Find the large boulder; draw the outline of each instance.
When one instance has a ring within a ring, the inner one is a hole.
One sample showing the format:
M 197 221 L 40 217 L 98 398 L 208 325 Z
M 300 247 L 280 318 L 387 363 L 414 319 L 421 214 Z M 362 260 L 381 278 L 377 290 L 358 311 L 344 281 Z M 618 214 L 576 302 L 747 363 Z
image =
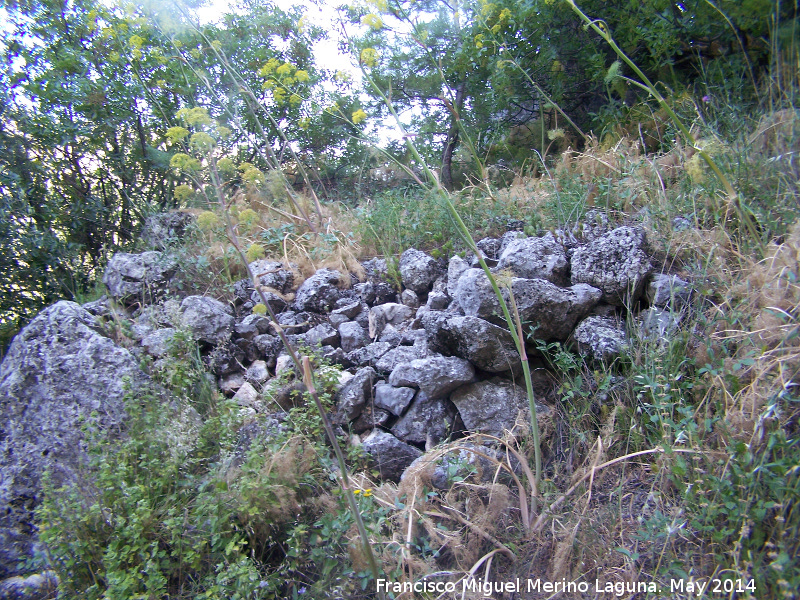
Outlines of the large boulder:
M 467 361 L 456 357 L 430 356 L 426 358 L 418 359 L 396 366 L 389 376 L 389 383 L 396 387 L 413 387 L 421 390 L 431 399 L 446 397 L 449 393 L 461 386 L 473 380 L 475 374 L 473 366 Z
M 512 278 L 510 286 L 519 315 L 527 330 L 534 330 L 538 339 L 565 341 L 570 334 L 576 323 L 588 313 L 599 301 L 602 295 L 601 291 L 587 284 L 578 284 L 568 288 L 561 288 L 548 281 L 541 279 Z M 461 275 L 456 286 L 456 299 L 466 316 L 478 317 L 504 327 L 508 326 L 503 317 L 499 302 L 485 273 L 480 269 L 469 269 Z M 510 296 L 506 286 L 501 286 L 501 291 L 510 311 L 511 307 Z
M 286 294 L 292 291 L 295 279 L 294 272 L 290 269 L 285 268 L 283 263 L 266 259 L 260 259 L 249 264 L 250 270 L 260 285 L 270 288 L 281 294 Z
M 612 317 L 591 316 L 580 323 L 573 333 L 573 338 L 576 343 L 581 354 L 590 356 L 599 360 L 614 360 L 627 345 L 627 338 L 624 326 L 616 319 Z
M 344 283 L 344 278 L 340 272 L 334 269 L 322 268 L 302 283 L 296 292 L 295 305 L 299 311 L 323 312 L 330 311 L 341 296 L 340 286 Z
M 177 264 L 173 259 L 158 251 L 150 251 L 139 254 L 119 253 L 114 254 L 108 263 L 103 277 L 103 281 L 112 297 L 126 304 L 132 304 L 149 302 L 166 291 L 169 281 L 177 270 Z
M 335 398 L 336 410 L 334 421 L 338 424 L 345 424 L 357 418 L 368 403 L 372 405 L 373 393 L 373 388 L 378 379 L 377 372 L 371 367 L 363 367 L 337 391 Z
M 573 284 L 584 283 L 600 289 L 603 293 L 603 302 L 615 305 L 630 305 L 638 299 L 653 268 L 647 253 L 647 243 L 644 230 L 639 227 L 623 226 L 597 238 L 587 245 L 575 250 L 571 263 L 571 279 Z
M 376 428 L 362 441 L 361 447 L 370 457 L 382 478 L 398 483 L 404 470 L 423 453 L 415 447 L 401 441 L 391 434 Z
M 465 427 L 471 432 L 484 433 L 502 438 L 505 431 L 512 431 L 519 425 L 526 426 L 530 420 L 529 402 L 525 389 L 507 380 L 496 377 L 490 380 L 478 382 L 460 388 L 451 395 L 451 400 L 457 408 Z M 537 414 L 550 409 L 537 406 Z
M 451 433 L 455 415 L 455 410 L 450 402 L 442 398 L 430 399 L 423 391 L 418 391 L 412 403 L 403 416 L 396 422 L 391 431 L 396 437 L 402 441 L 419 445 L 425 444 L 426 449 L 435 446 Z
M 520 358 L 512 337 L 509 331 L 480 318 L 472 316 L 459 316 L 449 317 L 445 315 L 430 314 L 423 316 L 422 321 L 429 336 L 429 342 L 438 350 L 448 355 L 454 355 L 467 360 L 480 370 L 493 373 L 516 371 L 521 367 Z
M 423 252 L 412 248 L 407 250 L 401 255 L 399 263 L 399 269 L 403 284 L 407 288 L 417 293 L 426 294 L 430 291 L 431 287 L 436 279 L 442 274 L 438 264 L 435 259 Z
M 33 557 L 36 539 L 32 512 L 41 499 L 41 479 L 44 472 L 49 471 L 53 488 L 78 483 L 87 454 L 86 431 L 102 431 L 112 436 L 119 431 L 125 419 L 124 396 L 148 385 L 149 379 L 139 368 L 136 358 L 105 336 L 96 318 L 75 303 L 62 301 L 46 309 L 30 322 L 14 339 L 0 368 L 0 578 L 23 574 L 23 560 Z
M 196 340 L 206 342 L 210 344 L 219 344 L 228 341 L 231 337 L 234 325 L 234 318 L 229 306 L 213 298 L 202 296 L 189 296 L 184 299 L 180 306 L 182 323 L 192 334 Z
M 501 255 L 497 266 L 497 270 L 508 270 L 517 277 L 529 279 L 544 279 L 559 285 L 566 284 L 568 279 L 569 265 L 564 248 L 555 238 L 551 232 L 542 237 L 519 238 L 512 241 L 506 246 Z

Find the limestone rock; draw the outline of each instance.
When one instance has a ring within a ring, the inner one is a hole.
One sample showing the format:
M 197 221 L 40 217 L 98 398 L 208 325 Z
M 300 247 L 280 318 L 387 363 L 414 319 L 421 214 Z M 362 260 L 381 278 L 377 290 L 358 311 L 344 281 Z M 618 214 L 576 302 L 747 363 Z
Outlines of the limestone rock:
M 141 344 L 150 355 L 154 357 L 159 358 L 165 355 L 169 352 L 170 343 L 174 337 L 175 333 L 175 328 L 167 328 L 163 329 L 159 329 L 147 335 L 141 340 Z
M 414 311 L 410 307 L 396 303 L 388 303 L 375 306 L 369 311 L 369 335 L 372 340 L 380 335 L 386 324 L 399 325 L 405 321 L 411 319 L 414 315 Z
M 213 298 L 202 296 L 190 296 L 181 301 L 182 324 L 189 329 L 195 339 L 212 344 L 219 344 L 229 340 L 233 331 L 234 320 L 230 307 Z
M 630 305 L 640 296 L 647 278 L 653 269 L 647 254 L 646 236 L 643 229 L 625 226 L 616 229 L 596 239 L 587 245 L 575 250 L 571 264 L 571 278 L 573 284 L 584 283 L 600 289 L 603 293 L 603 301 L 616 305 Z
M 433 283 L 441 273 L 439 266 L 436 260 L 425 253 L 412 248 L 407 250 L 401 255 L 399 263 L 399 269 L 403 284 L 407 288 L 417 293 L 425 294 L 429 292 Z
M 528 328 L 535 328 L 535 337 L 545 340 L 566 340 L 578 320 L 584 317 L 599 301 L 603 292 L 586 284 L 578 284 L 568 288 L 559 288 L 547 280 L 512 278 L 511 289 L 522 321 Z M 469 269 L 462 274 L 457 284 L 456 299 L 466 316 L 479 317 L 501 326 L 507 326 L 498 301 L 488 279 L 481 269 Z M 501 288 L 506 302 L 510 308 L 510 297 L 506 288 Z
M 256 360 L 249 366 L 245 372 L 244 377 L 246 381 L 260 386 L 266 382 L 270 377 L 266 362 L 262 360 Z
M 525 389 L 505 379 L 497 377 L 490 380 L 474 383 L 456 390 L 451 396 L 451 400 L 456 406 L 466 428 L 470 431 L 502 437 L 505 431 L 515 431 L 519 433 L 518 425 L 523 427 L 522 431 L 527 433 L 530 416 L 528 399 Z M 537 415 L 540 410 L 537 405 Z
M 296 292 L 295 305 L 299 311 L 325 312 L 331 310 L 341 295 L 339 287 L 343 281 L 343 276 L 338 270 L 323 268 L 302 283 Z
M 647 287 L 646 294 L 649 304 L 656 307 L 663 308 L 669 307 L 676 311 L 681 310 L 689 301 L 691 290 L 688 283 L 675 275 L 657 274 L 652 277 Z
M 401 294 L 401 303 L 406 306 L 413 309 L 417 309 L 420 305 L 420 301 L 417 293 L 410 289 L 405 289 Z
M 382 478 L 395 482 L 399 482 L 402 472 L 416 459 L 423 454 L 420 450 L 399 440 L 391 434 L 376 428 L 363 440 L 361 445 L 363 449 L 371 458 Z
M 495 373 L 515 371 L 520 367 L 520 358 L 512 337 L 509 331 L 477 317 L 469 316 L 459 316 L 433 319 L 429 316 L 422 319 L 427 332 L 438 344 L 437 348 L 447 355 L 454 355 L 467 360 L 480 370 Z
M 410 362 L 416 359 L 423 359 L 426 355 L 426 348 L 420 345 L 407 346 L 403 345 L 391 349 L 375 361 L 375 369 L 382 373 L 389 373 L 395 369 L 398 365 Z
M 419 391 L 405 413 L 395 424 L 390 431 L 400 440 L 408 443 L 423 444 L 429 447 L 436 445 L 448 436 L 451 432 L 455 415 L 455 410 L 450 402 L 442 398 L 430 399 L 424 392 Z
M 377 360 L 387 353 L 392 347 L 389 343 L 383 342 L 375 342 L 346 354 L 348 360 L 357 366 L 373 366 Z
M 0 581 L 0 600 L 45 600 L 57 597 L 59 579 L 54 571 L 46 571 L 25 577 L 17 576 Z
M 369 338 L 363 328 L 357 322 L 347 322 L 340 324 L 338 330 L 341 341 L 342 350 L 347 353 L 363 347 L 370 343 Z
M 401 364 L 394 368 L 389 377 L 389 383 L 396 387 L 414 387 L 420 389 L 431 399 L 442 398 L 457 388 L 473 380 L 474 376 L 474 369 L 468 361 L 455 357 L 432 356 Z
M 447 293 L 450 298 L 456 298 L 457 290 L 456 285 L 462 274 L 470 268 L 469 263 L 459 256 L 457 255 L 451 258 L 448 264 L 447 279 Z
M 261 286 L 265 286 L 273 289 L 282 294 L 289 294 L 293 289 L 295 278 L 294 272 L 290 269 L 285 268 L 283 263 L 266 259 L 260 259 L 249 264 L 250 269 L 254 276 Z
M 394 387 L 384 382 L 379 382 L 375 387 L 374 391 L 375 399 L 375 406 L 388 411 L 397 416 L 401 416 L 405 411 L 415 396 L 416 392 L 413 388 L 405 387 Z
M 148 302 L 165 291 L 172 276 L 176 271 L 177 265 L 173 259 L 157 251 L 150 251 L 139 254 L 119 253 L 114 254 L 108 263 L 103 277 L 103 281 L 112 297 L 126 304 L 141 303 Z
M 328 322 L 317 325 L 304 334 L 302 336 L 308 346 L 313 347 L 319 345 L 325 345 L 338 346 L 340 339 L 339 332 L 335 329 Z
M 85 427 L 113 434 L 119 431 L 125 419 L 124 398 L 128 390 L 141 390 L 149 384 L 149 379 L 139 368 L 136 358 L 103 335 L 96 318 L 75 303 L 62 301 L 46 309 L 36 317 L 15 337 L 0 367 L 0 578 L 21 574 L 19 561 L 30 557 L 36 540 L 32 511 L 38 502 L 42 472 L 49 469 L 54 487 L 75 484 L 86 456 Z
M 590 316 L 580 323 L 573 333 L 573 338 L 577 344 L 579 352 L 593 357 L 599 360 L 610 360 L 618 356 L 627 343 L 624 327 L 615 319 L 610 317 Z
M 335 395 L 336 413 L 334 421 L 338 424 L 345 424 L 357 418 L 367 403 L 372 401 L 373 393 L 373 387 L 378 378 L 377 374 L 372 367 L 363 367 L 356 372 L 355 376 L 342 385 Z
M 501 255 L 497 266 L 498 270 L 508 270 L 518 277 L 528 279 L 544 279 L 559 285 L 567 283 L 567 276 L 569 269 L 564 247 L 549 233 L 542 237 L 519 238 L 512 241 L 506 246 Z

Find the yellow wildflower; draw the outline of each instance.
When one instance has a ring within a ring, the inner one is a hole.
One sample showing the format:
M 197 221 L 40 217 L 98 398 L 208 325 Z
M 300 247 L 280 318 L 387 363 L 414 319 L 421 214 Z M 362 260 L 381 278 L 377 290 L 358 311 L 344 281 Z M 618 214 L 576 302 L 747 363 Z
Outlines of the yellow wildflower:
M 309 80 L 309 75 L 307 71 L 303 70 L 298 70 L 295 74 L 295 78 L 300 82 L 308 82 Z
M 383 27 L 383 23 L 380 17 L 373 13 L 369 13 L 361 18 L 361 24 L 369 27 L 374 30 L 378 30 Z
M 294 68 L 290 63 L 284 62 L 281 66 L 277 68 L 276 72 L 279 76 L 283 76 L 291 74 L 291 73 Z
M 378 55 L 377 51 L 373 48 L 365 48 L 361 53 L 360 60 L 363 65 L 367 67 L 373 67 L 377 66 L 378 60 Z
M 358 124 L 366 119 L 367 115 L 362 109 L 358 109 L 358 110 L 352 113 L 352 120 L 354 124 Z

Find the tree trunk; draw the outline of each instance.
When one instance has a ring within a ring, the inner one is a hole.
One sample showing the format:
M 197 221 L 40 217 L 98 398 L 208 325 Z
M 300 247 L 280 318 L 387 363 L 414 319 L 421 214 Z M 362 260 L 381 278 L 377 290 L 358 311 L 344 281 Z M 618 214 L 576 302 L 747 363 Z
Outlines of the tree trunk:
M 442 185 L 451 192 L 453 188 L 452 167 L 452 161 L 454 153 L 458 146 L 460 133 L 459 127 L 460 113 L 464 104 L 466 88 L 466 81 L 462 81 L 458 85 L 456 89 L 455 105 L 446 104 L 451 112 L 451 122 L 444 149 L 442 161 L 441 176 Z

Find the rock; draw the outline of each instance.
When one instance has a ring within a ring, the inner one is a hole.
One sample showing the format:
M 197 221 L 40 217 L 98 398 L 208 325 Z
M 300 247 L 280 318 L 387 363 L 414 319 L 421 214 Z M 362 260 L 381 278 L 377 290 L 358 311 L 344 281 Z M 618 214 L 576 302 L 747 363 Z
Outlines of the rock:
M 691 291 L 689 284 L 677 276 L 673 275 L 659 274 L 655 274 L 649 283 L 646 290 L 646 295 L 651 306 L 662 308 L 670 307 L 674 310 L 679 311 L 688 303 Z
M 257 409 L 261 407 L 260 396 L 257 390 L 249 383 L 245 382 L 239 389 L 233 397 L 233 400 L 236 401 L 239 406 Z
M 362 327 L 358 323 L 352 322 L 345 322 L 340 325 L 338 330 L 341 341 L 342 350 L 347 353 L 363 347 L 370 343 L 369 337 Z
M 401 416 L 414 398 L 416 392 L 413 388 L 405 387 L 394 387 L 384 382 L 379 382 L 375 387 L 374 391 L 375 401 L 375 406 L 388 411 L 397 416 Z
M 371 282 L 365 282 L 354 285 L 352 289 L 357 294 L 361 301 L 369 305 L 373 304 L 375 301 L 375 288 Z
M 361 301 L 352 301 L 331 311 L 331 318 L 335 315 L 341 315 L 347 318 L 344 320 L 350 320 L 355 319 L 357 315 L 361 312 L 364 307 Z
M 501 242 L 499 239 L 486 237 L 475 243 L 478 249 L 482 251 L 487 259 L 494 260 L 499 260 Z
M 480 370 L 495 373 L 510 371 L 518 371 L 521 367 L 520 358 L 512 337 L 509 331 L 477 317 L 467 316 L 456 316 L 442 319 L 423 317 L 423 323 L 429 336 L 435 338 L 436 348 L 445 354 L 459 357 L 467 360 Z
M 243 349 L 234 344 L 222 344 L 215 347 L 207 354 L 202 357 L 203 362 L 208 370 L 218 376 L 222 376 L 242 370 L 242 364 L 245 359 L 245 353 Z
M 474 383 L 463 387 L 455 391 L 450 398 L 457 408 L 465 427 L 471 432 L 483 433 L 502 438 L 506 431 L 526 434 L 529 430 L 530 414 L 528 398 L 525 389 L 505 379 L 496 377 L 490 380 Z M 550 410 L 542 406 L 541 412 Z M 537 415 L 541 409 L 537 404 Z
M 450 258 L 448 265 L 447 278 L 447 286 L 446 290 L 449 297 L 455 299 L 457 292 L 456 285 L 462 274 L 470 268 L 469 263 L 459 256 L 457 255 Z
M 623 348 L 627 345 L 626 332 L 616 319 L 608 317 L 592 316 L 582 321 L 573 332 L 573 338 L 576 343 L 581 354 L 589 355 L 599 360 L 612 360 L 619 355 Z
M 403 284 L 407 288 L 417 293 L 426 294 L 430 289 L 433 283 L 440 274 L 440 269 L 436 260 L 425 253 L 412 248 L 407 250 L 401 255 L 399 263 L 399 269 Z
M 378 408 L 370 403 L 367 403 L 358 418 L 351 423 L 350 428 L 353 433 L 362 433 L 366 431 L 371 430 L 379 426 L 386 426 L 393 416 L 388 411 Z
M 174 337 L 176 330 L 173 328 L 166 328 L 157 330 L 144 337 L 141 342 L 147 353 L 154 357 L 159 358 L 165 355 L 169 352 L 171 342 Z
M 586 242 L 591 242 L 609 232 L 609 222 L 606 213 L 600 210 L 594 209 L 590 209 L 585 214 L 582 222 L 573 229 L 574 234 Z
M 289 304 L 283 297 L 275 293 L 263 289 L 260 291 L 252 291 L 250 299 L 253 305 L 264 304 L 264 300 L 266 300 L 266 306 L 276 315 L 284 311 L 288 308 Z
M 511 286 L 515 302 L 526 331 L 535 330 L 535 336 L 539 339 L 564 341 L 569 336 L 576 322 L 587 314 L 599 301 L 603 292 L 586 284 L 578 284 L 568 288 L 559 288 L 547 280 L 512 278 Z M 455 298 L 466 316 L 478 317 L 501 326 L 507 326 L 502 314 L 499 303 L 485 274 L 481 269 L 468 269 L 459 279 Z M 506 288 L 501 288 L 504 297 L 510 309 L 510 298 Z
M 376 370 L 382 373 L 389 373 L 394 370 L 397 366 L 404 363 L 408 363 L 414 360 L 423 358 L 427 355 L 425 347 L 418 345 L 412 346 L 398 346 L 385 353 L 378 359 L 374 363 Z
M 626 226 L 616 229 L 575 250 L 571 263 L 571 279 L 573 284 L 586 283 L 603 291 L 603 300 L 609 304 L 629 306 L 638 299 L 644 287 L 647 278 L 653 269 L 646 252 L 647 248 L 646 237 L 643 229 Z
M 367 403 L 372 401 L 374 384 L 379 379 L 373 367 L 365 367 L 358 370 L 352 379 L 348 380 L 335 394 L 336 412 L 334 420 L 336 424 L 343 425 L 357 418 Z
M 148 303 L 166 291 L 169 281 L 177 269 L 177 264 L 173 259 L 157 251 L 149 251 L 140 254 L 118 253 L 114 254 L 108 263 L 103 277 L 103 281 L 112 297 L 125 304 Z
M 109 302 L 108 296 L 104 294 L 97 300 L 83 304 L 82 308 L 95 316 L 108 316 L 112 311 Z
M 519 238 L 512 241 L 507 245 L 500 256 L 497 268 L 499 270 L 508 270 L 518 277 L 528 279 L 543 279 L 559 285 L 566 285 L 569 268 L 564 247 L 549 233 L 542 237 L 536 238 Z
M 125 418 L 124 399 L 127 393 L 145 389 L 151 380 L 139 369 L 136 358 L 103 335 L 101 326 L 92 315 L 75 303 L 61 301 L 41 312 L 14 338 L 0 367 L 0 578 L 22 574 L 22 561 L 32 558 L 36 540 L 33 512 L 40 498 L 40 481 L 45 470 L 50 471 L 53 487 L 72 486 L 86 476 L 83 465 L 87 458 L 86 431 L 96 430 L 112 436 L 121 430 Z M 80 494 L 83 486 L 75 486 L 75 490 Z
M 181 301 L 182 323 L 189 330 L 195 339 L 212 344 L 219 344 L 229 340 L 232 333 L 234 322 L 230 307 L 215 299 L 204 296 L 190 296 Z
M 280 354 L 276 359 L 275 373 L 276 377 L 283 372 L 294 368 L 294 362 L 290 355 L 286 354 Z
M 244 374 L 240 372 L 234 373 L 220 379 L 219 387 L 222 392 L 227 395 L 234 394 L 239 389 L 240 389 L 245 382 Z
M 54 571 L 46 571 L 25 577 L 17 576 L 0 581 L 0 600 L 45 600 L 57 597 L 59 579 Z
M 410 406 L 405 413 L 395 424 L 391 430 L 392 434 L 402 441 L 415 444 L 424 444 L 427 449 L 436 445 L 449 436 L 452 429 L 455 413 L 452 404 L 444 399 L 431 399 L 423 392 L 419 390 Z
M 332 327 L 329 323 L 325 322 L 318 325 L 312 328 L 302 336 L 308 346 L 313 347 L 320 345 L 338 346 L 340 338 L 338 331 Z
M 307 332 L 311 327 L 311 315 L 306 312 L 298 312 L 289 311 L 276 315 L 278 324 L 289 334 L 299 334 Z
M 384 328 L 378 339 L 378 341 L 389 343 L 392 347 L 396 347 L 402 343 L 403 337 L 401 333 L 392 325 L 388 323 Z
M 527 237 L 522 231 L 507 231 L 499 240 L 500 243 L 497 252 L 497 256 L 501 256 L 510 243 L 518 239 L 523 239 Z
M 373 366 L 375 362 L 388 352 L 393 347 L 385 342 L 375 342 L 346 354 L 347 359 L 356 366 Z
M 375 428 L 362 442 L 361 447 L 371 458 L 381 477 L 394 482 L 398 482 L 404 470 L 416 459 L 423 454 L 420 450 L 399 440 L 394 436 L 382 430 Z
M 295 305 L 299 311 L 325 312 L 331 310 L 341 295 L 339 287 L 344 280 L 340 272 L 332 269 L 322 268 L 302 283 L 296 292 Z
M 388 267 L 386 259 L 377 257 L 361 263 L 369 282 L 374 283 L 385 282 L 389 282 Z
M 446 293 L 433 291 L 429 294 L 426 306 L 429 310 L 436 311 L 444 311 L 448 306 L 450 301 L 449 297 Z
M 249 264 L 250 269 L 254 276 L 261 286 L 271 288 L 281 294 L 289 294 L 293 289 L 295 278 L 293 271 L 284 267 L 283 263 L 266 259 L 260 259 Z
M 249 366 L 245 372 L 244 377 L 246 381 L 260 386 L 266 382 L 270 377 L 270 375 L 265 361 L 261 360 L 256 360 Z
M 414 311 L 410 307 L 395 303 L 386 303 L 372 308 L 369 313 L 369 335 L 372 340 L 380 335 L 386 324 L 399 325 L 405 321 L 411 319 L 414 315 Z
M 178 211 L 152 215 L 146 218 L 143 228 L 140 234 L 140 238 L 148 248 L 153 248 L 157 250 L 164 250 L 175 242 L 183 238 L 189 225 L 194 223 L 195 218 L 192 214 Z
M 401 298 L 400 299 L 402 304 L 410 308 L 415 309 L 419 308 L 420 304 L 419 298 L 415 292 L 409 289 L 405 289 L 401 294 Z
M 455 357 L 434 356 L 415 360 L 396 366 L 392 371 L 389 378 L 389 383 L 396 387 L 414 387 L 420 389 L 431 399 L 437 399 L 445 396 L 457 388 L 473 380 L 474 376 L 474 369 L 468 361 Z
M 665 342 L 669 341 L 670 337 L 677 331 L 680 325 L 680 313 L 672 312 L 668 310 L 664 310 L 654 307 L 652 307 L 641 312 L 638 316 L 641 334 L 645 338 Z
M 256 347 L 261 357 L 266 363 L 269 368 L 275 368 L 275 362 L 283 347 L 283 343 L 279 337 L 266 334 L 262 334 L 253 338 L 253 343 Z
M 672 222 L 672 226 L 673 230 L 677 232 L 689 230 L 693 227 L 692 221 L 682 216 L 676 216 Z

